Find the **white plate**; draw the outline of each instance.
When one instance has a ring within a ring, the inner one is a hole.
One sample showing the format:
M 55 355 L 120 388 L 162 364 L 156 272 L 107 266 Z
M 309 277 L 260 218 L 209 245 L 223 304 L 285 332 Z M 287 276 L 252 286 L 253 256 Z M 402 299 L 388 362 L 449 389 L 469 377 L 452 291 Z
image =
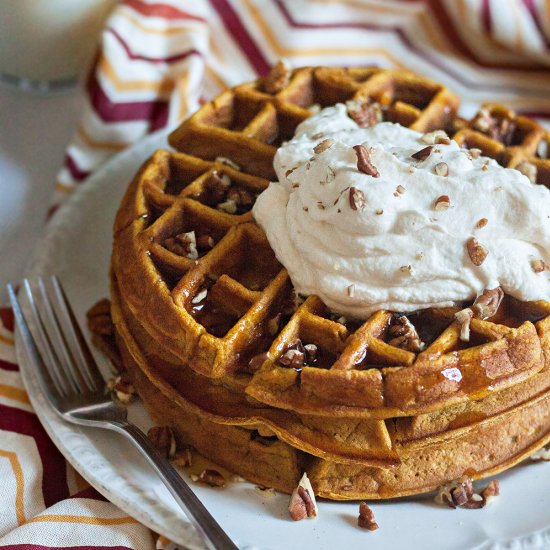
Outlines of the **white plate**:
M 425 550 L 550 548 L 550 464 L 539 463 L 521 466 L 499 476 L 502 496 L 483 510 L 453 510 L 437 506 L 428 498 L 371 503 L 380 527 L 377 532 L 367 532 L 356 527 L 358 503 L 320 502 L 318 519 L 293 523 L 286 510 L 288 497 L 280 494 L 270 497 L 257 491 L 250 483 L 236 483 L 224 489 L 214 489 L 191 484 L 194 490 L 227 532 L 242 548 L 319 550 L 368 547 L 378 549 L 417 548 Z M 30 268 L 29 276 L 57 273 L 63 282 L 77 315 L 84 325 L 85 311 L 99 299 L 108 295 L 108 267 L 111 245 L 111 228 L 117 206 L 127 185 L 140 165 L 154 149 L 165 146 L 165 134 L 150 137 L 115 158 L 101 169 L 70 197 L 51 222 Z M 43 425 L 64 456 L 96 489 L 126 512 L 156 531 L 189 548 L 202 548 L 187 520 L 153 472 L 121 436 L 102 430 L 85 429 L 62 422 L 52 411 L 29 374 L 26 358 L 18 346 L 22 372 L 31 401 Z M 151 424 L 141 404 L 132 407 L 132 419 L 146 429 Z

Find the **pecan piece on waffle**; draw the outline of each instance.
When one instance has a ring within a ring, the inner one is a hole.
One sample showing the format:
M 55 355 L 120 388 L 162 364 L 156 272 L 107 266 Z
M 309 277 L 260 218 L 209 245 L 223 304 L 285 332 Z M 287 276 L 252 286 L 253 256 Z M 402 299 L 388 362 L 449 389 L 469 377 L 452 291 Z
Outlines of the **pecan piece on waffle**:
M 312 518 L 317 516 L 318 511 L 315 498 L 315 495 L 308 477 L 305 472 L 300 480 L 298 485 L 294 490 L 291 496 L 288 509 L 291 517 L 295 522 L 306 518 Z
M 185 257 L 192 260 L 196 260 L 198 258 L 197 243 L 194 231 L 181 233 L 173 237 L 167 238 L 164 242 L 164 247 L 171 252 L 179 256 Z
M 454 316 L 456 320 L 460 325 L 461 328 L 460 333 L 460 339 L 465 342 L 468 342 L 470 339 L 470 326 L 471 320 L 474 315 L 472 309 L 466 308 L 457 312 Z
M 536 165 L 527 161 L 523 161 L 515 167 L 519 171 L 529 179 L 531 183 L 536 183 L 538 171 Z
M 204 188 L 206 195 L 206 201 L 208 205 L 213 206 L 225 200 L 227 192 L 232 182 L 228 175 L 215 169 L 204 182 Z
M 375 519 L 374 514 L 370 507 L 364 502 L 361 502 L 359 506 L 358 525 L 360 527 L 372 531 L 377 530 L 379 527 Z
M 472 126 L 474 129 L 479 131 L 508 146 L 512 143 L 516 125 L 514 121 L 508 118 L 499 118 L 492 116 L 488 109 L 485 108 L 480 110 L 474 119 Z
M 471 307 L 474 317 L 482 319 L 490 318 L 496 314 L 504 296 L 504 291 L 499 287 L 492 289 L 486 289 L 478 296 Z
M 377 102 L 372 102 L 367 98 L 354 100 L 347 100 L 346 105 L 348 116 L 354 120 L 360 128 L 367 128 L 375 125 L 383 120 L 382 106 Z
M 299 368 L 303 367 L 305 363 L 306 351 L 300 339 L 289 346 L 279 359 L 279 363 L 286 367 Z
M 361 172 L 376 178 L 379 177 L 379 173 L 376 167 L 371 162 L 369 153 L 367 149 L 364 145 L 356 145 L 352 147 L 355 151 L 357 156 L 357 169 Z
M 262 78 L 260 83 L 263 90 L 264 91 L 270 94 L 276 94 L 285 88 L 290 81 L 291 71 L 288 61 L 284 60 L 279 60 L 275 66 L 271 70 L 269 74 Z
M 196 247 L 199 252 L 205 252 L 212 249 L 215 244 L 215 242 L 212 236 L 205 234 L 196 238 Z
M 154 447 L 167 458 L 173 458 L 176 453 L 176 442 L 173 430 L 168 426 L 154 426 L 148 430 L 147 435 Z
M 388 328 L 388 333 L 391 338 L 387 343 L 390 345 L 413 352 L 420 352 L 425 348 L 425 344 L 422 341 L 415 327 L 405 315 L 396 315 L 394 318 L 394 324 Z

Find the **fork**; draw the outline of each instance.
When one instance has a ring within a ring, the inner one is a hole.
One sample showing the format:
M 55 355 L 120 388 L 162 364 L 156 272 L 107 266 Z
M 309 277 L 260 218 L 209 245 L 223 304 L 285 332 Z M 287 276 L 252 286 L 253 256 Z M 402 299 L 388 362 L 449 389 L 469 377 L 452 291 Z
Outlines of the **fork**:
M 20 340 L 28 356 L 32 370 L 44 394 L 57 413 L 66 421 L 76 424 L 109 429 L 125 435 L 149 462 L 177 502 L 182 508 L 209 548 L 216 550 L 234 550 L 238 548 L 231 540 L 170 463 L 153 445 L 145 434 L 136 426 L 128 422 L 126 409 L 112 400 L 104 391 L 105 384 L 58 278 L 54 275 L 48 280 L 38 278 L 32 288 L 29 280 L 23 279 L 23 290 L 29 304 L 24 313 L 12 285 L 6 285 L 20 335 Z

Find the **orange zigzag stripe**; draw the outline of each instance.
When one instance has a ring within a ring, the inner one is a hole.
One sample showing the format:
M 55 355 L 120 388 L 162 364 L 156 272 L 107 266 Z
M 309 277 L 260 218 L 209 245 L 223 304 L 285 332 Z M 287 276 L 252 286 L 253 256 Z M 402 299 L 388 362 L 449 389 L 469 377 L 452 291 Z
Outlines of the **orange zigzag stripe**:
M 24 404 L 30 404 L 30 402 L 27 394 L 24 390 L 11 386 L 3 384 L 0 384 L 0 396 L 5 397 L 12 400 L 18 401 Z
M 13 471 L 16 483 L 15 508 L 18 525 L 22 525 L 27 522 L 24 509 L 24 477 L 22 468 L 16 453 L 9 451 L 0 450 L 0 457 L 4 457 L 8 459 L 11 467 Z
M 100 525 L 104 526 L 111 525 L 136 524 L 140 522 L 129 516 L 117 518 L 101 518 L 79 515 L 44 514 L 31 519 L 26 523 L 38 523 L 42 522 L 49 523 L 70 523 L 96 525 Z
M 174 82 L 170 80 L 153 81 L 149 80 L 131 80 L 127 81 L 119 78 L 114 67 L 110 62 L 106 56 L 102 56 L 99 62 L 99 67 L 104 77 L 106 77 L 118 92 L 139 91 L 153 91 L 157 96 L 164 97 L 170 95 L 174 88 Z

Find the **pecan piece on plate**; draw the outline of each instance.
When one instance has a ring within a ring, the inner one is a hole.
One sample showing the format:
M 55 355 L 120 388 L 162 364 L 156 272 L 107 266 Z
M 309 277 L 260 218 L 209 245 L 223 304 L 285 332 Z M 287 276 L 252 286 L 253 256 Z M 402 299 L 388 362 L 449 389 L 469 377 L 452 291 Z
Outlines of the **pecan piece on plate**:
M 379 527 L 375 519 L 374 514 L 369 506 L 365 502 L 361 502 L 359 506 L 358 525 L 360 527 L 372 531 L 377 530 Z
M 312 518 L 317 516 L 318 511 L 314 492 L 306 473 L 305 472 L 300 480 L 298 485 L 294 490 L 291 496 L 288 509 L 291 517 L 295 522 L 306 518 Z

